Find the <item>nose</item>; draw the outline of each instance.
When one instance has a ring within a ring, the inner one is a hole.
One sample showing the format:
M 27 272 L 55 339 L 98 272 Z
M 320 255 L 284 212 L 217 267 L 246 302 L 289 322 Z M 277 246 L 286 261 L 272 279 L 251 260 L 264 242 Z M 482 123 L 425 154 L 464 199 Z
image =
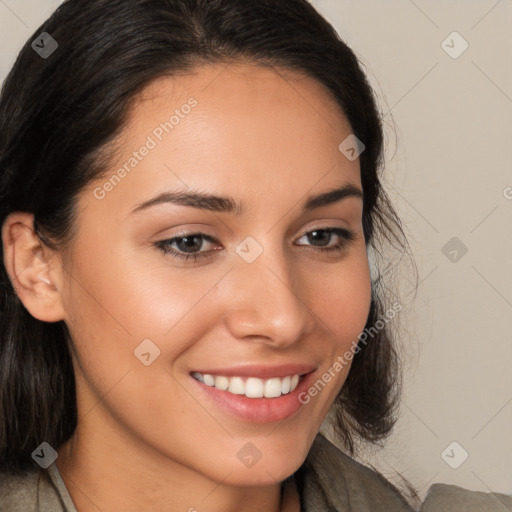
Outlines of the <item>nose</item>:
M 254 262 L 248 263 L 236 255 L 235 267 L 231 273 L 231 299 L 224 317 L 227 326 L 234 338 L 268 344 L 280 348 L 285 348 L 295 343 L 305 335 L 313 331 L 317 319 L 310 307 L 310 302 L 305 294 L 308 288 L 303 279 L 305 275 L 296 268 L 296 264 L 287 262 L 282 250 L 271 250 L 267 248 Z

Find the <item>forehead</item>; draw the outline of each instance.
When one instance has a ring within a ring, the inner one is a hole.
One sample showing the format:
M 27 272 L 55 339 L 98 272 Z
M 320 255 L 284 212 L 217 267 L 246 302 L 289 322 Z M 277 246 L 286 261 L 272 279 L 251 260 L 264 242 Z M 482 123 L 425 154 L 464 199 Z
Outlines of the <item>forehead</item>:
M 351 128 L 340 106 L 329 89 L 320 82 L 303 72 L 284 68 L 237 62 L 228 64 L 206 64 L 173 76 L 163 76 L 154 80 L 137 95 L 132 104 L 128 118 L 128 128 L 122 138 L 126 142 L 130 140 L 130 136 L 148 132 L 155 121 L 169 120 L 165 114 L 177 113 L 179 124 L 210 124 L 212 128 L 231 127 L 233 132 L 242 124 L 245 133 L 253 135 L 258 134 L 258 139 L 271 138 L 276 131 L 283 127 L 288 129 L 274 142 L 283 144 L 289 139 L 310 139 L 315 143 L 319 138 L 328 143 L 327 134 L 337 140 L 337 135 Z M 191 97 L 198 103 L 191 115 L 182 113 Z M 187 123 L 181 123 L 186 118 Z
M 161 77 L 149 84 L 134 100 L 124 129 L 117 141 L 118 149 L 115 161 L 107 172 L 95 185 L 104 183 L 120 169 L 125 169 L 123 179 L 111 187 L 101 207 L 109 204 L 120 213 L 165 189 L 205 189 L 221 195 L 253 199 L 253 204 L 265 209 L 265 198 L 278 197 L 282 203 L 293 202 L 314 188 L 323 189 L 349 182 L 356 184 L 360 182 L 358 161 L 350 161 L 339 151 L 339 145 L 352 131 L 340 107 L 328 89 L 318 81 L 303 73 L 287 69 L 258 66 L 254 64 L 218 64 L 202 66 L 184 74 Z M 133 154 L 145 146 L 152 146 L 150 151 L 145 150 L 142 158 Z

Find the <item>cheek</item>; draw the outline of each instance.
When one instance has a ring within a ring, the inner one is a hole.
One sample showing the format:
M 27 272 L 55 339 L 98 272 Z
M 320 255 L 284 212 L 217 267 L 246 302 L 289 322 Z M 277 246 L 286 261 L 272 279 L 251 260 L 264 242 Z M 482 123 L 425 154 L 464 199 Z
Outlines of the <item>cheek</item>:
M 325 328 L 332 337 L 334 346 L 338 352 L 351 344 L 352 340 L 356 340 L 365 327 L 371 303 L 371 281 L 366 249 L 362 247 L 355 251 L 351 258 L 331 270 L 319 270 L 317 275 L 308 278 L 312 297 L 309 303 L 316 315 L 322 319 Z
M 137 259 L 127 251 L 116 250 L 117 244 L 104 240 L 96 244 L 98 251 L 90 251 L 84 256 L 77 255 L 73 260 L 73 267 L 69 272 L 70 278 L 63 295 L 67 316 L 66 322 L 72 337 L 81 368 L 98 393 L 106 392 L 128 371 L 139 372 L 147 368 L 142 361 L 142 354 L 150 353 L 151 367 L 171 368 L 174 361 L 207 332 L 212 329 L 214 313 L 208 294 L 225 272 L 225 268 L 198 273 L 191 269 L 172 269 L 167 261 L 154 258 L 143 261 Z M 109 251 L 101 251 L 100 247 L 109 247 Z M 146 382 L 149 375 L 147 371 L 143 377 Z
M 102 333 L 114 333 L 132 343 L 152 336 L 160 338 L 176 326 L 209 287 L 208 282 L 204 280 L 200 282 L 187 271 L 169 273 L 163 263 L 159 269 L 153 264 L 135 259 L 132 255 L 111 250 L 106 252 L 88 253 L 87 258 L 76 258 L 71 272 L 72 278 L 64 300 L 72 322 L 78 322 L 87 329 L 96 332 L 94 338 L 101 337 Z
M 203 279 L 189 278 L 191 271 L 183 272 L 180 280 L 176 279 L 178 272 L 170 272 L 163 267 L 159 269 L 110 252 L 93 254 L 89 253 L 86 258 L 75 258 L 70 281 L 65 291 L 65 300 L 68 316 L 67 323 L 75 348 L 75 367 L 80 395 L 79 406 L 79 417 L 86 416 L 85 422 L 94 422 L 102 414 L 98 404 L 100 399 L 117 422 L 137 431 L 145 439 L 165 438 L 174 423 L 191 424 L 194 417 L 205 419 L 204 410 L 183 392 L 183 384 L 174 377 L 174 365 L 211 327 L 207 310 L 199 301 L 223 275 L 209 275 Z M 177 427 L 173 432 L 174 437 L 180 440 L 180 431 Z
M 371 303 L 371 279 L 366 250 L 364 246 L 356 251 L 333 272 L 329 271 L 320 272 L 315 278 L 310 280 L 312 293 L 311 306 L 325 332 L 323 339 L 323 357 L 322 366 L 315 380 L 302 398 L 315 408 L 321 409 L 317 416 L 321 418 L 326 414 L 347 378 L 360 335 L 365 329 Z

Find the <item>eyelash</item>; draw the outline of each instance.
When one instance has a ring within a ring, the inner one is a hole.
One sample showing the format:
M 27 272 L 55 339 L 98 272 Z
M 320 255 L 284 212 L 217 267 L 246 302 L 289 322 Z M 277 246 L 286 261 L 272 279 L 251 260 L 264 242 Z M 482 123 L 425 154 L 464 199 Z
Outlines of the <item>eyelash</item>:
M 199 259 L 211 256 L 211 251 L 201 252 L 194 254 L 184 254 L 172 249 L 167 248 L 174 242 L 185 238 L 200 237 L 205 240 L 216 244 L 216 240 L 209 236 L 199 232 L 194 233 L 184 233 L 172 238 L 156 242 L 154 245 L 166 255 L 188 262 L 194 262 Z M 324 254 L 331 254 L 343 251 L 355 238 L 354 232 L 341 228 L 326 228 L 316 228 L 302 234 L 300 238 L 315 232 L 325 232 L 337 235 L 344 240 L 335 246 L 331 247 L 315 247 L 316 250 Z

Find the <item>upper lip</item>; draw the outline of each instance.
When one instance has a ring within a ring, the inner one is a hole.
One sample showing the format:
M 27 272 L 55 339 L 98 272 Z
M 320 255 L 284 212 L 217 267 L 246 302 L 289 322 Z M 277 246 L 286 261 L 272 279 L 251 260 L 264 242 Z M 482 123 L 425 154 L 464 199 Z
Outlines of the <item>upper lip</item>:
M 252 365 L 234 366 L 227 368 L 221 368 L 197 369 L 192 371 L 197 373 L 219 376 L 233 377 L 237 376 L 244 377 L 254 377 L 262 379 L 278 378 L 282 378 L 296 374 L 301 375 L 308 373 L 315 370 L 315 366 L 308 364 L 286 364 L 277 366 L 261 365 Z

